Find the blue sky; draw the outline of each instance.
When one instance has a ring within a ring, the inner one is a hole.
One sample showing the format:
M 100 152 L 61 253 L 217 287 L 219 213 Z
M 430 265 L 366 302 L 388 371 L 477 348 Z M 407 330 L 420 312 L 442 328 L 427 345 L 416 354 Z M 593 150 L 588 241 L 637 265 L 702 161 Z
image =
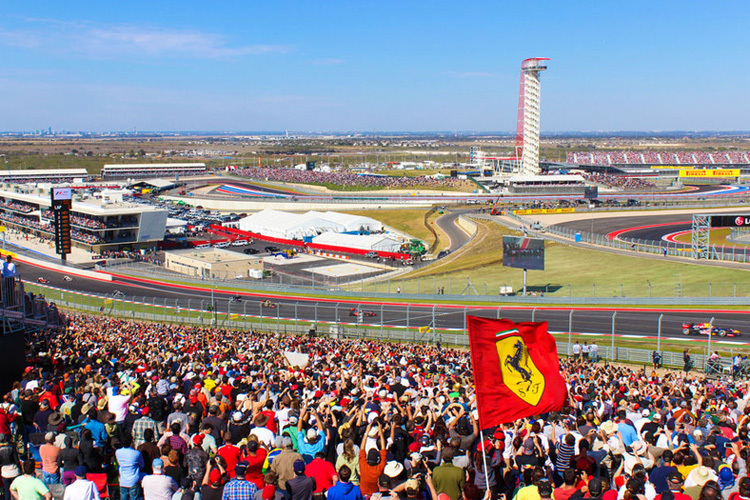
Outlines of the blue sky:
M 99 131 L 127 130 L 298 131 L 509 131 L 515 128 L 520 62 L 527 57 L 551 57 L 542 82 L 542 132 L 622 130 L 750 130 L 750 78 L 746 58 L 750 44 L 746 28 L 750 2 L 545 1 L 529 2 L 298 1 L 150 2 L 133 0 L 126 2 L 3 1 L 0 12 L 0 130 L 61 129 Z

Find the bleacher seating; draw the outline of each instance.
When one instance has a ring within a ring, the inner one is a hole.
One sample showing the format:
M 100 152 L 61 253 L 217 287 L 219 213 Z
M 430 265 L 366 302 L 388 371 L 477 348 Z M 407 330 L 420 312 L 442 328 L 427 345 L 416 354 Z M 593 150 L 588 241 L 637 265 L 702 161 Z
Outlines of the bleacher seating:
M 744 151 L 715 152 L 697 151 L 680 151 L 676 152 L 664 151 L 595 151 L 593 152 L 573 152 L 567 153 L 567 161 L 574 164 L 597 166 L 628 165 L 750 165 L 750 152 Z

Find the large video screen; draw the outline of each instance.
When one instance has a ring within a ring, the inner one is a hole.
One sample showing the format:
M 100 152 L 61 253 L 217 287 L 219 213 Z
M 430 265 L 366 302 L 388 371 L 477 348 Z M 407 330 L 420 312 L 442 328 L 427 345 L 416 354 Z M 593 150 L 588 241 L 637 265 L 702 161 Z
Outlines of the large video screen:
M 544 270 L 544 240 L 542 239 L 521 237 L 517 236 L 503 236 L 503 266 L 517 268 L 532 270 Z

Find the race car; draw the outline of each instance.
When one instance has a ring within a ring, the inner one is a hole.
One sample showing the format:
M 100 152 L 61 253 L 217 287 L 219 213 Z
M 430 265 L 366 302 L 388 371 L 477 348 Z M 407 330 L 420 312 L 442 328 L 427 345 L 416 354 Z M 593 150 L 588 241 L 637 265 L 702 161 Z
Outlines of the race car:
M 49 284 L 50 282 L 49 280 L 43 277 L 38 277 L 36 281 L 42 284 Z
M 720 327 L 714 326 L 712 327 L 710 323 L 692 323 L 688 322 L 682 324 L 682 331 L 684 335 L 691 335 L 693 334 L 708 335 L 711 331 L 711 335 L 723 337 L 737 337 L 741 335 L 740 331 L 736 329 L 725 327 Z
M 349 316 L 353 316 L 356 317 L 360 315 L 361 313 L 362 317 L 375 317 L 376 313 L 372 311 L 364 310 L 359 310 L 356 308 L 351 308 L 349 311 Z

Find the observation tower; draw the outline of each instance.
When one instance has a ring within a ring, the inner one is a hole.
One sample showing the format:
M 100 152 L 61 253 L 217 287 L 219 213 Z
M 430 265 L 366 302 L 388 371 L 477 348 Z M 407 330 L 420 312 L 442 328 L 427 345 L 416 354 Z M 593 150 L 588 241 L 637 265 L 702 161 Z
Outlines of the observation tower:
M 546 70 L 548 58 L 530 58 L 522 61 L 520 82 L 516 142 L 516 155 L 520 163 L 519 174 L 536 175 L 540 173 L 539 163 L 540 123 L 540 81 L 539 76 L 540 72 Z

